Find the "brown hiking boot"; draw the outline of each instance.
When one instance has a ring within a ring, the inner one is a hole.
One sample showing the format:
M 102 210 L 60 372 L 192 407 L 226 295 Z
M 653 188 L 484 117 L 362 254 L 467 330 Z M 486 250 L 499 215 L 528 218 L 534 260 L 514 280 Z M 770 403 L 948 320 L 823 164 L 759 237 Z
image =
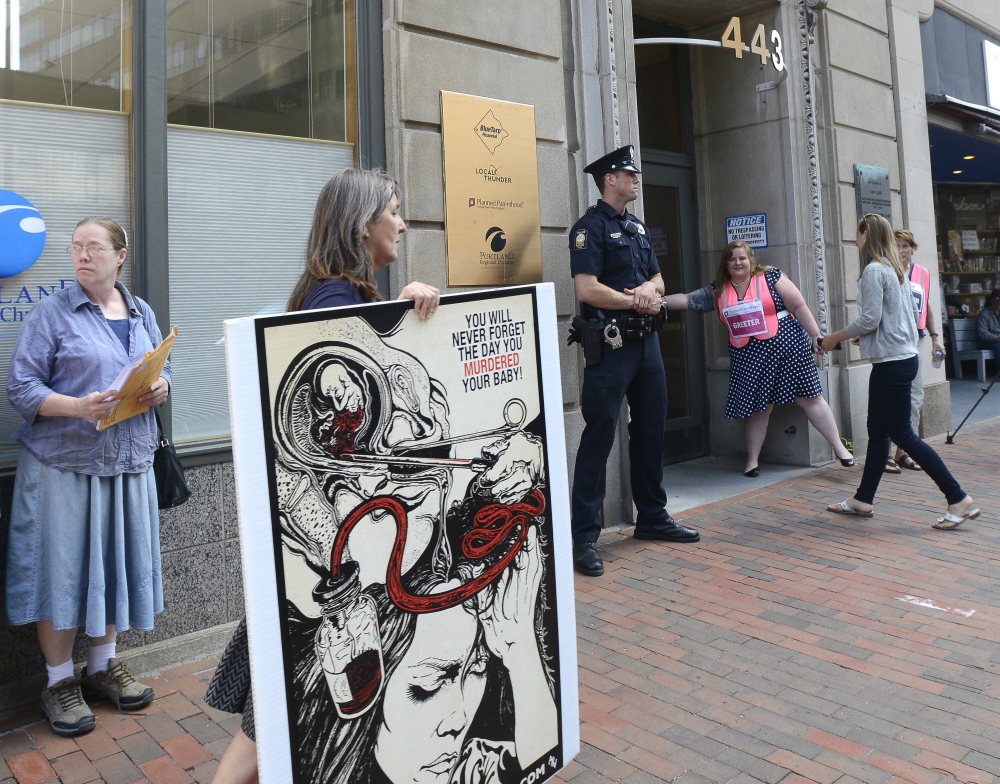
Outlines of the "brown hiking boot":
M 84 734 L 94 729 L 96 722 L 95 717 L 83 698 L 79 677 L 68 677 L 43 690 L 41 694 L 41 711 L 47 719 L 53 732 L 61 736 L 75 736 Z
M 110 658 L 108 670 L 99 671 L 91 676 L 86 674 L 82 675 L 82 688 L 92 697 L 106 699 L 123 711 L 131 711 L 138 710 L 148 705 L 154 698 L 153 689 L 137 681 L 131 674 L 124 663 L 116 658 Z

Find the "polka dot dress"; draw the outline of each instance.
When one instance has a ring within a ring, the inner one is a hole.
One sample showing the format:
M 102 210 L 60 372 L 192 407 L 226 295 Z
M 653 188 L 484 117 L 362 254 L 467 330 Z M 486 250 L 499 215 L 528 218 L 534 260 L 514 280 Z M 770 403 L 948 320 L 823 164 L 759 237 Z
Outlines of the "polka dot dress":
M 725 417 L 730 418 L 744 418 L 766 409 L 769 404 L 785 404 L 793 402 L 794 397 L 811 398 L 823 393 L 811 351 L 810 340 L 803 327 L 794 317 L 789 316 L 779 320 L 779 329 L 774 337 L 764 340 L 752 339 L 742 348 L 729 347 L 732 368 Z M 773 268 L 764 273 L 778 312 L 786 308 L 773 286 L 781 276 L 781 270 Z

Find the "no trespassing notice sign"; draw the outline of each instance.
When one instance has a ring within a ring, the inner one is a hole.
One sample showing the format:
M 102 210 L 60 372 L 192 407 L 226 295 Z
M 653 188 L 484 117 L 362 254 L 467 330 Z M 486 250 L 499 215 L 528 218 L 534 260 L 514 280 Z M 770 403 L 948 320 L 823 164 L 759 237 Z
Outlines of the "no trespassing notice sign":
M 742 241 L 752 248 L 768 247 L 767 222 L 766 213 L 726 217 L 726 244 L 736 241 Z

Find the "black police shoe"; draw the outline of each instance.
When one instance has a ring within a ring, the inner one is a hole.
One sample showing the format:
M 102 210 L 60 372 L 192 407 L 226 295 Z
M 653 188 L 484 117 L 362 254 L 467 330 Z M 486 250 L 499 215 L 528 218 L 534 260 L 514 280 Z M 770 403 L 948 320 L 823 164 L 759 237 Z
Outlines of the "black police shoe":
M 650 526 L 645 525 L 641 526 L 637 525 L 633 535 L 635 539 L 646 540 L 657 540 L 684 543 L 698 542 L 701 536 L 697 530 L 680 525 L 668 514 L 666 520 Z
M 574 542 L 573 549 L 573 554 L 574 568 L 582 574 L 589 576 L 600 576 L 604 574 L 604 570 L 602 558 L 598 552 L 594 543 L 590 542 L 584 542 L 580 543 Z

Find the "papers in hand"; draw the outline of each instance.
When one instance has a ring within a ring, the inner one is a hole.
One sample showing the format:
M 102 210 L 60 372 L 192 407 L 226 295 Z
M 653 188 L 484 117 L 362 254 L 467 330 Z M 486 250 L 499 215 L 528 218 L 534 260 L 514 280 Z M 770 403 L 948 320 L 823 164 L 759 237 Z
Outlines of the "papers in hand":
M 138 399 L 150 391 L 150 387 L 161 375 L 172 345 L 178 333 L 178 329 L 175 325 L 169 334 L 157 348 L 124 367 L 110 388 L 118 391 L 108 400 L 119 401 L 108 417 L 99 421 L 97 425 L 99 431 L 103 431 L 109 427 L 148 410 L 149 406 L 138 403 Z

